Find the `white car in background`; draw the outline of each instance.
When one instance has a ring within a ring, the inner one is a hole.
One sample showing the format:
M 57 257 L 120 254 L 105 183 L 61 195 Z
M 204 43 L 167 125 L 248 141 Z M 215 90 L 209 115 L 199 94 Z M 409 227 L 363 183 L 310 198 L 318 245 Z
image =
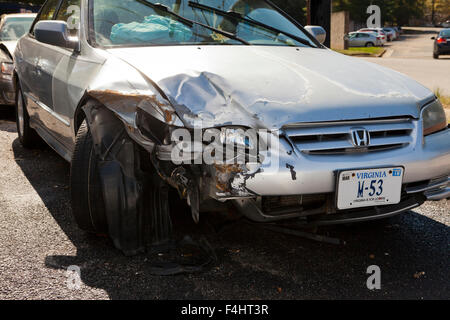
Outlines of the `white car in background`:
M 377 35 L 377 37 L 382 43 L 383 46 L 386 42 L 387 44 L 387 36 L 383 29 L 381 28 L 364 28 L 357 31 L 360 32 L 369 32 L 376 33 Z
M 0 19 L 0 89 L 0 105 L 15 105 L 15 87 L 13 81 L 13 75 L 14 67 L 12 58 L 19 38 L 28 33 L 29 30 L 37 14 L 10 14 L 6 15 L 2 15 Z

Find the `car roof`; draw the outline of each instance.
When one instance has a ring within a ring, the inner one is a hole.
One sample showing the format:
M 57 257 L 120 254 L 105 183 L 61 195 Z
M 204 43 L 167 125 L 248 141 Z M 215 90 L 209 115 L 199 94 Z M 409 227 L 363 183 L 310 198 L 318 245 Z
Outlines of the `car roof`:
M 5 14 L 1 15 L 2 20 L 4 18 L 23 17 L 35 17 L 38 15 L 35 13 L 16 13 L 12 14 Z
M 353 32 L 349 32 L 349 34 L 362 34 L 371 35 L 375 37 L 377 36 L 377 33 L 372 31 L 365 31 L 367 32 L 359 31 L 355 31 Z
M 363 28 L 358 31 L 370 31 L 374 32 L 383 31 L 383 29 L 381 28 Z

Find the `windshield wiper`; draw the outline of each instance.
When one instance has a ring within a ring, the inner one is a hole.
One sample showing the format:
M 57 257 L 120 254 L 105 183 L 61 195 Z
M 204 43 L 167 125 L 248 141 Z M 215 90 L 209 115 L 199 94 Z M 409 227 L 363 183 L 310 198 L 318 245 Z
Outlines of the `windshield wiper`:
M 171 15 L 175 17 L 179 21 L 187 25 L 191 28 L 195 25 L 199 25 L 205 28 L 215 32 L 223 35 L 230 39 L 238 41 L 246 45 L 250 45 L 250 43 L 234 34 L 230 32 L 224 31 L 210 26 L 197 21 L 186 18 L 180 15 L 173 11 L 167 6 L 163 4 L 159 3 L 154 3 L 144 0 L 140 0 L 156 9 Z
M 205 10 L 218 13 L 223 16 L 229 17 L 255 25 L 277 33 L 278 34 L 282 34 L 297 41 L 298 42 L 316 49 L 317 47 L 313 46 L 309 41 L 284 31 L 250 18 L 242 16 L 239 12 L 231 11 L 226 11 L 216 8 L 195 2 L 189 0 L 188 5 L 191 7 L 196 8 L 201 10 Z

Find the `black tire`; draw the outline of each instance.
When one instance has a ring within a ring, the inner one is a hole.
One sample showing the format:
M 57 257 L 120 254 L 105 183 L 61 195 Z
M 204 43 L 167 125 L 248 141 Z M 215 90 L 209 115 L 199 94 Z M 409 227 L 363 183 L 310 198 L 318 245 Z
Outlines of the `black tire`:
M 70 180 L 72 209 L 73 215 L 80 229 L 91 233 L 102 234 L 107 234 L 108 228 L 105 211 L 102 189 L 98 168 L 98 160 L 94 150 L 93 139 L 86 121 L 84 121 L 80 127 L 77 134 L 74 152 L 71 164 Z
M 40 138 L 39 137 L 35 130 L 30 127 L 29 121 L 29 117 L 24 97 L 20 87 L 19 82 L 17 82 L 16 89 L 16 103 L 15 107 L 16 119 L 16 123 L 19 140 L 23 147 L 30 149 L 36 147 L 39 143 Z
M 365 46 L 368 47 L 374 47 L 374 43 L 372 42 L 368 42 L 368 44 L 367 42 Z
M 435 59 L 439 59 L 439 54 L 433 53 L 433 58 Z

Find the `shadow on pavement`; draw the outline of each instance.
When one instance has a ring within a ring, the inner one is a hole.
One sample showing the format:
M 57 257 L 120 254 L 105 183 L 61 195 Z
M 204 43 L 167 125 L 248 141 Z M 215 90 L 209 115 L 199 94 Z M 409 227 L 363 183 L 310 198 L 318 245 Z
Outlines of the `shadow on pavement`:
M 11 132 L 16 132 L 16 127 L 15 120 L 16 122 L 15 115 L 15 111 L 13 107 L 7 106 L 1 106 L 0 104 L 0 123 L 1 123 L 5 124 L 0 127 L 1 132 L 2 131 Z
M 148 268 L 155 254 L 148 253 L 127 258 L 114 248 L 110 240 L 89 235 L 78 229 L 71 215 L 69 196 L 69 164 L 48 149 L 39 151 L 39 157 L 35 157 L 35 152 L 23 149 L 16 138 L 13 144 L 13 152 L 19 166 L 57 223 L 77 249 L 77 256 L 46 256 L 45 263 L 48 268 L 65 270 L 69 265 L 78 265 L 81 269 L 81 279 L 86 286 L 104 289 L 111 299 L 321 299 L 353 298 L 370 299 L 401 298 L 448 298 L 449 242 L 449 230 L 447 226 L 414 212 L 393 218 L 384 224 L 375 222 L 349 226 L 333 227 L 322 230 L 323 234 L 341 238 L 348 243 L 344 246 L 337 246 L 271 232 L 241 221 L 229 225 L 220 232 L 214 232 L 209 226 L 209 218 L 202 218 L 200 229 L 194 226 L 188 214 L 183 214 L 183 234 L 189 233 L 195 236 L 205 236 L 215 250 L 218 257 L 217 263 L 201 273 L 169 277 L 152 276 Z M 371 291 L 366 288 L 367 267 L 371 265 L 379 265 L 382 271 L 382 290 Z M 425 275 L 419 278 L 414 277 L 415 273 L 424 271 Z

